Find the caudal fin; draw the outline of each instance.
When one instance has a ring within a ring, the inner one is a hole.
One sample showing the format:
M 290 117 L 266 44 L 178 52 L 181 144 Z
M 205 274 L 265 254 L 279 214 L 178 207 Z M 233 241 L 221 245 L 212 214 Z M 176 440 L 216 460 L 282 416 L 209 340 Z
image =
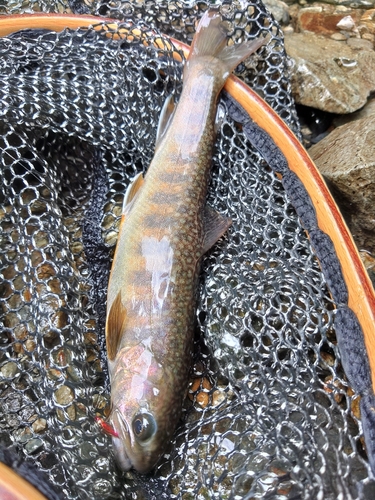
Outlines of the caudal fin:
M 223 64 L 226 72 L 231 73 L 240 63 L 254 52 L 268 40 L 264 38 L 261 38 L 232 45 L 227 45 L 228 35 L 223 23 L 221 15 L 217 9 L 211 8 L 205 12 L 199 23 L 192 43 L 188 61 L 192 61 L 198 57 L 213 57 L 219 59 Z

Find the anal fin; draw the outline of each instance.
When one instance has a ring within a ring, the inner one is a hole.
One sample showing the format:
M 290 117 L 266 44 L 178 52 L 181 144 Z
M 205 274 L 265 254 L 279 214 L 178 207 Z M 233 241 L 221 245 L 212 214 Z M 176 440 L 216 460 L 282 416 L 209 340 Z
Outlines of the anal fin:
M 106 320 L 106 340 L 107 352 L 109 361 L 113 361 L 118 351 L 121 340 L 126 319 L 126 308 L 123 306 L 121 298 L 121 292 L 119 292 L 116 297 L 112 304 Z
M 215 210 L 211 207 L 207 205 L 204 211 L 204 238 L 202 254 L 206 253 L 220 238 L 227 230 L 231 226 L 232 220 L 222 215 Z

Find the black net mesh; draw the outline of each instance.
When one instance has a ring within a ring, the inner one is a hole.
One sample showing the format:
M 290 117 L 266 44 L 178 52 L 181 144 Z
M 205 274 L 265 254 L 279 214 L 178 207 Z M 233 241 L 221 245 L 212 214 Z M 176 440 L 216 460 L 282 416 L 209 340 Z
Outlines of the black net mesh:
M 11 1 L 2 13 L 81 11 L 125 20 L 130 16 L 142 33 L 133 40 L 116 38 L 112 29 L 54 32 L 23 31 L 0 40 L 0 183 L 1 266 L 0 301 L 0 442 L 15 446 L 24 457 L 37 465 L 68 499 L 173 498 L 215 498 L 344 499 L 374 498 L 375 488 L 364 449 L 359 412 L 359 397 L 354 394 L 342 371 L 333 324 L 334 307 L 315 256 L 280 181 L 253 148 L 237 123 L 226 112 L 216 144 L 208 203 L 234 220 L 229 233 L 204 259 L 197 314 L 197 331 L 191 383 L 181 422 L 169 450 L 151 476 L 119 472 L 114 464 L 110 439 L 99 430 L 94 420 L 95 415 L 106 416 L 109 410 L 109 387 L 104 340 L 105 295 L 110 262 L 116 240 L 124 190 L 135 173 L 147 167 L 152 156 L 158 118 L 165 96 L 181 91 L 181 65 L 172 59 L 168 48 L 156 50 L 150 43 L 149 26 L 187 42 L 191 40 L 196 20 L 208 6 L 208 2 L 89 2 Z M 274 34 L 269 46 L 260 50 L 260 56 L 239 68 L 240 75 L 276 109 L 294 130 L 298 130 L 288 82 L 281 34 L 261 3 L 224 2 L 221 13 L 233 23 L 233 38 L 268 30 Z M 133 29 L 127 20 L 122 27 Z

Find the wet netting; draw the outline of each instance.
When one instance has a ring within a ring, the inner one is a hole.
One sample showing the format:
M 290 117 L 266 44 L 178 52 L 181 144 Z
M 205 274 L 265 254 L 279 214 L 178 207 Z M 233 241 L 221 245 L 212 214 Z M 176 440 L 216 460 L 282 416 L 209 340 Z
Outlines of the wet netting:
M 197 328 L 191 382 L 180 424 L 169 449 L 151 475 L 119 472 L 113 460 L 111 440 L 95 424 L 95 416 L 107 417 L 109 410 L 109 387 L 104 337 L 106 289 L 125 189 L 137 172 L 146 170 L 153 154 L 158 117 L 166 96 L 181 92 L 181 64 L 170 56 L 173 49 L 168 43 L 155 49 L 151 28 L 190 43 L 196 22 L 210 2 L 158 1 L 81 1 L 14 0 L 0 9 L 3 15 L 35 11 L 89 13 L 123 20 L 119 29 L 104 23 L 100 29 L 67 30 L 57 33 L 37 29 L 19 32 L 0 39 L 0 225 L 1 229 L 0 338 L 0 441 L 44 473 L 64 499 L 150 499 L 154 498 L 209 499 L 346 499 L 375 498 L 375 488 L 365 450 L 357 396 L 343 373 L 333 322 L 336 313 L 316 257 L 280 180 L 251 145 L 244 128 L 234 118 L 232 102 L 222 97 L 223 118 L 216 143 L 208 202 L 234 221 L 229 232 L 204 258 L 197 311 Z M 262 32 L 273 33 L 270 43 L 238 68 L 238 74 L 274 108 L 297 134 L 298 128 L 287 78 L 287 65 L 280 30 L 260 2 L 225 2 L 220 6 L 235 39 L 258 36 Z

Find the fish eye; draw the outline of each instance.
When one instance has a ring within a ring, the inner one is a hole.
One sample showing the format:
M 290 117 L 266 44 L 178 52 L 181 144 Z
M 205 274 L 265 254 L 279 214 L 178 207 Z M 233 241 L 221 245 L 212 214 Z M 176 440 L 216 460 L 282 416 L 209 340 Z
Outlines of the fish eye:
M 138 441 L 146 441 L 154 435 L 156 431 L 156 423 L 154 418 L 151 414 L 145 413 L 140 413 L 133 418 L 132 425 L 133 431 Z

